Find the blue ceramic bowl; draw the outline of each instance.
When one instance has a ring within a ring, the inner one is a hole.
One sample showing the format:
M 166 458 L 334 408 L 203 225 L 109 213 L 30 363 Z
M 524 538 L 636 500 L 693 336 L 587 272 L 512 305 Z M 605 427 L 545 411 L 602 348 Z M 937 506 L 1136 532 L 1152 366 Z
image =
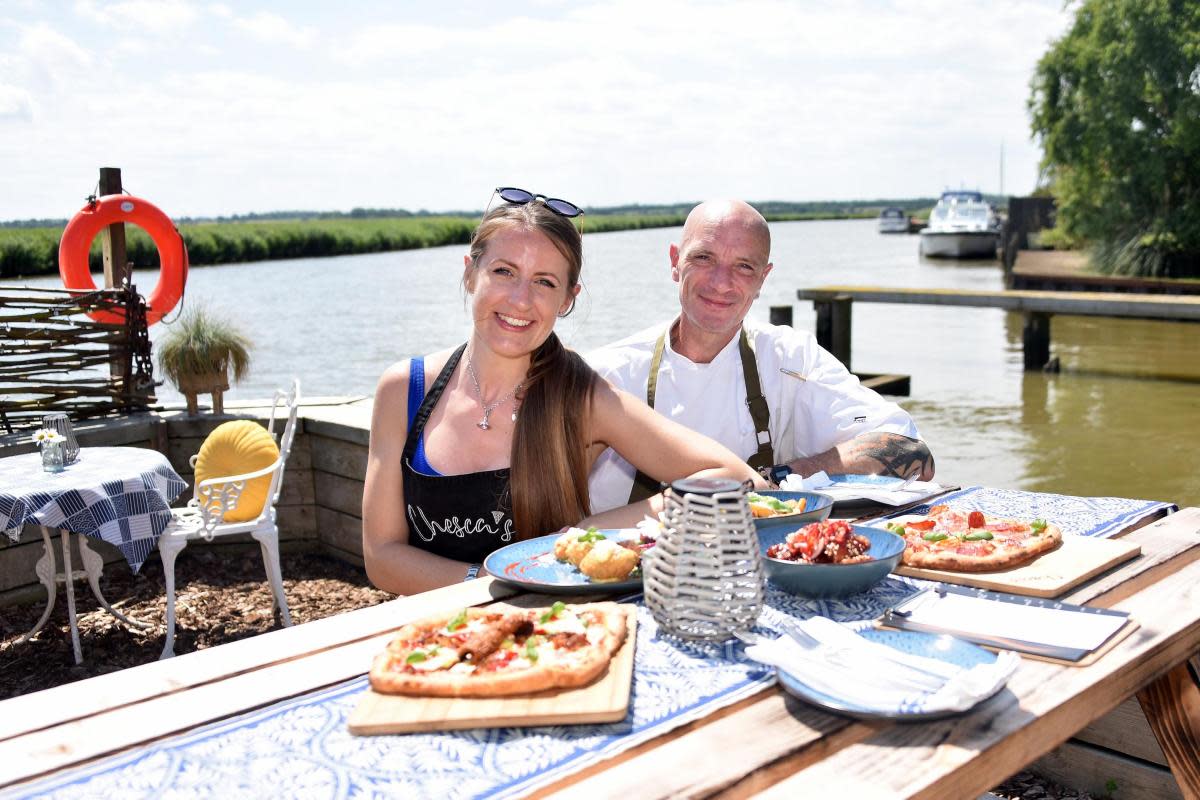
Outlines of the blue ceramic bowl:
M 765 571 L 770 581 L 787 592 L 808 598 L 816 599 L 845 597 L 867 590 L 887 576 L 898 564 L 906 545 L 902 538 L 884 530 L 858 525 L 851 526 L 854 532 L 866 536 L 871 542 L 867 553 L 873 560 L 849 564 L 805 564 L 766 557 L 766 551 L 770 546 L 783 542 L 788 534 L 803 526 L 791 526 L 762 529 L 758 533 Z
M 805 511 L 799 513 L 771 517 L 755 518 L 754 522 L 757 530 L 761 531 L 767 528 L 786 526 L 789 532 L 809 523 L 826 520 L 830 515 L 834 502 L 831 497 L 816 492 L 775 490 L 764 490 L 754 492 L 760 495 L 774 498 L 781 501 L 806 499 Z

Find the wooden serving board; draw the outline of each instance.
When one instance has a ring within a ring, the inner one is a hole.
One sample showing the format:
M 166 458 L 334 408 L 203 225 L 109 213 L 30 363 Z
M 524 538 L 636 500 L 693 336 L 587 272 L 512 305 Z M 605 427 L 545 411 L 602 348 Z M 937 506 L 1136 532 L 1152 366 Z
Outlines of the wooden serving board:
M 1055 597 L 1118 564 L 1136 557 L 1142 552 L 1139 544 L 1118 539 L 1097 539 L 1074 535 L 1064 534 L 1062 545 L 1024 565 L 998 572 L 957 572 L 900 566 L 894 570 L 894 574 L 1037 597 Z
M 636 612 L 633 606 L 620 606 L 629 619 L 626 640 L 610 662 L 607 671 L 591 684 L 573 689 L 561 689 L 529 695 L 491 698 L 436 698 L 381 694 L 368 688 L 349 719 L 348 728 L 352 734 L 362 735 L 441 731 L 487 727 L 522 727 L 557 724 L 583 724 L 619 721 L 627 715 L 631 692 L 636 632 Z

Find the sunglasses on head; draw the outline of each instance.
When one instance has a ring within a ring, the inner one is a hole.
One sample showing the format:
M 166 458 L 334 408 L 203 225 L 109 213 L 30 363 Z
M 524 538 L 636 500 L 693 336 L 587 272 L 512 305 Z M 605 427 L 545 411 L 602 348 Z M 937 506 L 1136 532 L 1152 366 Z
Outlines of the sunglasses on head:
M 518 205 L 523 205 L 540 199 L 551 211 L 564 217 L 573 218 L 584 214 L 583 209 L 568 201 L 556 198 L 550 198 L 541 194 L 537 194 L 515 187 L 498 187 L 495 191 L 506 202 Z

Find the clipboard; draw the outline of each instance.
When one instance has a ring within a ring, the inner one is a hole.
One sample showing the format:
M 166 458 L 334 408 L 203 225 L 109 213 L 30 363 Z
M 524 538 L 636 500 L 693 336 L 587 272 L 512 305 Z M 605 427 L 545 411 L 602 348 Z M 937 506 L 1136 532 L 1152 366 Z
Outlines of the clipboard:
M 950 585 L 943 585 L 921 591 L 887 610 L 880 620 L 880 625 L 899 629 L 948 634 L 993 649 L 1009 649 L 1035 658 L 1073 666 L 1086 666 L 1104 654 L 1140 625 L 1125 612 L 1065 603 L 1053 600 Z M 1075 643 L 1054 642 L 1055 635 L 1023 638 L 1011 632 L 1014 627 L 1035 630 L 1034 620 L 1043 627 L 1050 625 L 1079 638 Z M 1007 604 L 998 606 L 988 609 L 990 603 Z M 1089 642 L 1082 641 L 1084 636 L 1091 637 Z

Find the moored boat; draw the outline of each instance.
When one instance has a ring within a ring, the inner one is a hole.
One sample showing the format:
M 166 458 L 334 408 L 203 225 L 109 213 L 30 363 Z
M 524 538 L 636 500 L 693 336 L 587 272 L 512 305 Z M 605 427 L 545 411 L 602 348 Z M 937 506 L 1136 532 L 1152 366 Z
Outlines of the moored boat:
M 928 227 L 921 231 L 920 254 L 931 257 L 962 258 L 994 258 L 1000 235 L 999 224 L 994 211 L 979 191 L 948 191 L 943 193 L 930 216 Z
M 906 212 L 902 209 L 898 207 L 889 207 L 882 210 L 878 217 L 878 233 L 907 233 L 909 229 L 909 221 Z

